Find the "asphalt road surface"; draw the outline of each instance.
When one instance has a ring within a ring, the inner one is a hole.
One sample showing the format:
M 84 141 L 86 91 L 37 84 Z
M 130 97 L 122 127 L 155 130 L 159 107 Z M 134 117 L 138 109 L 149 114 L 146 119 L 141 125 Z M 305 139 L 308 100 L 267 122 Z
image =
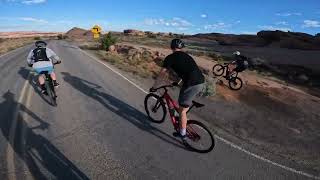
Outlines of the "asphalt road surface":
M 21 48 L 0 57 L 0 180 L 13 179 L 247 179 L 307 179 L 309 178 L 260 160 L 217 140 L 215 149 L 207 154 L 200 154 L 186 150 L 179 140 L 172 136 L 173 129 L 169 121 L 159 125 L 149 122 L 144 112 L 143 101 L 146 94 L 112 71 L 91 58 L 75 47 L 64 41 L 50 41 L 49 46 L 62 58 L 63 63 L 55 67 L 61 85 L 57 90 L 58 96 L 58 107 L 51 106 L 46 98 L 40 95 L 36 82 L 36 77 L 26 65 L 26 57 L 32 45 Z

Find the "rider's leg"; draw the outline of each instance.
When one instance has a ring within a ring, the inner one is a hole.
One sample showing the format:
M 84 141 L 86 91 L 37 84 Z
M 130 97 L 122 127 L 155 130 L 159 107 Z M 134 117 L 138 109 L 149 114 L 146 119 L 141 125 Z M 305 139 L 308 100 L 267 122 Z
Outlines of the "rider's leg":
M 46 91 L 45 83 L 45 79 L 44 79 L 43 75 L 40 74 L 38 78 L 39 83 L 42 91 Z
M 57 83 L 56 76 L 56 75 L 53 71 L 50 75 L 53 81 L 54 86 L 59 86 L 59 83 Z
M 236 67 L 236 65 L 234 64 L 229 64 L 228 66 L 228 70 L 226 76 L 226 78 L 229 78 L 230 75 L 232 75 Z
M 187 119 L 187 112 L 189 109 L 190 108 L 186 108 L 181 106 L 179 107 L 180 121 L 180 132 L 181 136 L 185 136 L 186 135 Z
M 53 81 L 56 81 L 56 75 L 53 71 L 50 75 Z
M 198 85 L 187 87 L 182 87 L 180 91 L 179 98 L 179 106 L 180 124 L 180 133 L 182 137 L 186 135 L 187 119 L 187 112 L 192 104 L 192 102 L 198 93 L 200 93 L 203 88 L 203 84 L 198 84 Z

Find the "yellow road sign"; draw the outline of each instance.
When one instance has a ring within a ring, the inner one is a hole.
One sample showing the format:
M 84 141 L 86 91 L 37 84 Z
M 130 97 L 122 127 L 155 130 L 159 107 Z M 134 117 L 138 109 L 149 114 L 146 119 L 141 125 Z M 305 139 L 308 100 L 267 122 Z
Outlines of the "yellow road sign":
M 93 34 L 95 39 L 100 37 L 100 34 Z
M 91 29 L 92 34 L 93 32 L 94 38 L 99 38 L 100 32 L 101 34 L 102 28 L 100 26 L 96 25 Z

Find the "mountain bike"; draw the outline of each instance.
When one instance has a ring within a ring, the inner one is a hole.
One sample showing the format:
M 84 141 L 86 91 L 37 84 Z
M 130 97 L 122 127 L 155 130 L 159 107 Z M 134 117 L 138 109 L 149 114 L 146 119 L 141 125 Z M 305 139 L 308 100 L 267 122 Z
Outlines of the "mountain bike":
M 57 96 L 55 90 L 55 89 L 52 78 L 51 77 L 49 73 L 47 72 L 49 71 L 44 71 L 39 74 L 43 74 L 45 77 L 45 86 L 49 97 L 52 105 L 55 106 L 57 106 L 57 100 L 56 102 Z M 61 63 L 61 61 L 60 61 L 53 63 L 53 65 L 56 65 Z
M 179 115 L 177 112 L 179 107 L 177 102 L 172 99 L 168 93 L 168 88 L 172 88 L 177 85 L 175 84 L 162 86 L 158 88 L 154 89 L 155 92 L 162 89 L 164 92 L 162 96 L 160 96 L 154 93 L 150 93 L 145 97 L 144 104 L 146 112 L 150 120 L 155 123 L 163 123 L 166 117 L 167 113 L 166 104 L 168 108 L 169 113 L 174 130 L 178 133 L 180 132 L 179 121 Z M 187 137 L 184 145 L 191 150 L 196 152 L 203 153 L 207 153 L 211 151 L 215 146 L 215 142 L 212 134 L 208 128 L 202 123 L 198 121 L 194 120 L 188 120 L 187 123 L 186 135 Z M 193 101 L 193 105 L 192 105 L 187 113 L 189 113 L 193 107 L 199 108 L 205 106 L 197 102 Z
M 243 83 L 242 79 L 238 77 L 238 73 L 239 72 L 235 71 L 228 75 L 229 69 L 229 63 L 224 63 L 223 65 L 219 64 L 214 65 L 212 69 L 215 76 L 222 76 L 223 74 L 227 74 L 224 76 L 223 77 L 227 80 L 228 80 L 229 88 L 232 90 L 240 90 L 242 88 L 243 84 Z

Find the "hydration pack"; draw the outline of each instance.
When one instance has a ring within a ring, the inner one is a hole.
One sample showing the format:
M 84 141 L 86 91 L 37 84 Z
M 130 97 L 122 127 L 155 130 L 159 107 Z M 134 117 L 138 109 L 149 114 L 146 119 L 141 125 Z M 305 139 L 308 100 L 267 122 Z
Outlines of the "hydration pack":
M 39 47 L 33 50 L 33 54 L 34 62 L 45 61 L 50 61 L 48 57 L 47 56 L 46 52 L 46 48 L 41 48 Z

